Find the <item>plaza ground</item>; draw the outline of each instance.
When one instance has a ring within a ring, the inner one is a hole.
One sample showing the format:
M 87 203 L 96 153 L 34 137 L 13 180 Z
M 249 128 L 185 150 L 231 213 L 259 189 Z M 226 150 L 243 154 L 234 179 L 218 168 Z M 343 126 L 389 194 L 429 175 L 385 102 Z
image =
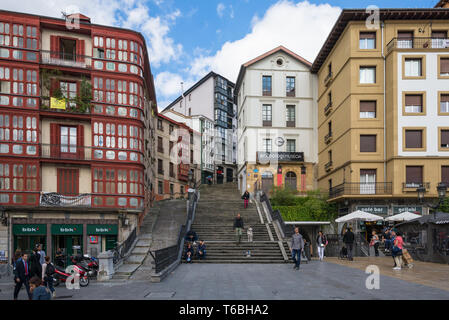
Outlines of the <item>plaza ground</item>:
M 449 265 L 416 263 L 415 268 L 392 272 L 392 262 L 391 258 L 379 258 L 358 258 L 352 263 L 328 257 L 326 262 L 313 261 L 302 265 L 299 271 L 294 271 L 291 264 L 182 264 L 161 283 L 152 283 L 146 280 L 136 280 L 101 282 L 93 281 L 88 287 L 77 290 L 68 290 L 63 286 L 57 288 L 57 299 L 63 300 L 120 299 L 151 300 L 156 299 L 173 300 L 239 300 L 243 299 L 256 300 L 299 300 L 316 299 L 333 300 L 358 299 L 380 300 L 403 299 L 421 300 L 432 299 L 449 299 Z M 365 283 L 368 276 L 365 272 L 365 267 L 371 264 L 378 265 L 381 273 L 379 290 L 370 290 L 366 288 Z M 12 300 L 13 288 L 12 282 L 3 281 L 0 285 L 0 299 Z M 22 290 L 18 299 L 26 299 L 26 292 Z

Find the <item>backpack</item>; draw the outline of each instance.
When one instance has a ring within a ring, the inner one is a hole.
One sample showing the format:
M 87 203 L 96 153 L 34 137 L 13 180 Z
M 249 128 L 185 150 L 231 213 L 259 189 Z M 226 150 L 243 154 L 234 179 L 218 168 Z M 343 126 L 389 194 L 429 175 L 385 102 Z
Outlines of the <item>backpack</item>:
M 55 268 L 53 264 L 52 263 L 48 263 L 50 264 L 47 264 L 46 270 L 46 274 L 49 278 L 50 277 L 55 273 Z

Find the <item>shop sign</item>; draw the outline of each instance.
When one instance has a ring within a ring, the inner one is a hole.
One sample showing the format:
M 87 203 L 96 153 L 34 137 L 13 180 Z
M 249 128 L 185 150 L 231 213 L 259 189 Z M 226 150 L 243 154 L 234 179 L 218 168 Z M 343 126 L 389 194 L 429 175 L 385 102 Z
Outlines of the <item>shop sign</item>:
M 13 234 L 16 235 L 46 235 L 47 231 L 47 225 L 45 224 L 14 224 L 13 227 Z
M 87 234 L 92 235 L 117 235 L 118 233 L 118 226 L 116 225 L 87 225 Z
M 388 213 L 388 206 L 372 206 L 368 205 L 364 206 L 365 205 L 359 205 L 361 206 L 356 206 L 356 210 L 358 210 L 373 214 L 380 215 L 387 215 Z
M 97 244 L 98 242 L 98 236 L 89 236 L 89 243 L 92 244 Z
M 260 162 L 266 163 L 272 161 L 293 162 L 303 162 L 304 160 L 304 153 L 302 152 L 257 152 L 257 160 Z
M 402 213 L 407 211 L 413 213 L 422 215 L 423 213 L 423 207 L 421 206 L 393 206 L 393 215 Z
M 53 235 L 67 235 L 65 234 L 72 235 L 82 235 L 83 233 L 83 225 L 79 224 L 73 224 L 75 225 L 67 224 L 56 224 L 52 225 L 51 230 Z

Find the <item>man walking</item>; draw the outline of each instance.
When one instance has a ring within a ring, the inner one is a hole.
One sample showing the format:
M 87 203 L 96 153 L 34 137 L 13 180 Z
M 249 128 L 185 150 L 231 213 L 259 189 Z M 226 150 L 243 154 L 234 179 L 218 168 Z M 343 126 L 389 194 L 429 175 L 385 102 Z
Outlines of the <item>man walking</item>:
M 46 255 L 45 251 L 42 248 L 42 244 L 39 244 L 38 247 L 38 252 L 40 256 L 40 262 L 41 266 L 45 263 L 45 259 Z
M 347 230 L 345 234 L 344 233 L 343 241 L 345 244 L 347 248 L 348 252 L 348 259 L 351 261 L 353 261 L 353 246 L 355 238 L 353 231 L 352 233 L 352 228 L 347 228 Z
M 14 300 L 17 300 L 22 285 L 25 285 L 29 300 L 31 300 L 32 296 L 30 290 L 29 281 L 30 277 L 30 273 L 28 261 L 28 256 L 27 254 L 23 254 L 21 258 L 20 258 L 16 261 L 15 280 L 16 283 L 14 291 Z
M 240 213 L 238 213 L 237 216 L 234 221 L 234 227 L 236 235 L 237 240 L 237 244 L 240 244 L 241 240 L 242 233 L 244 226 L 243 220 L 240 215 Z
M 294 230 L 295 232 L 292 236 L 291 249 L 292 247 L 292 257 L 294 261 L 295 264 L 294 269 L 299 270 L 300 266 L 301 258 L 301 254 L 304 249 L 304 240 L 302 236 L 299 232 L 299 228 L 296 227 Z

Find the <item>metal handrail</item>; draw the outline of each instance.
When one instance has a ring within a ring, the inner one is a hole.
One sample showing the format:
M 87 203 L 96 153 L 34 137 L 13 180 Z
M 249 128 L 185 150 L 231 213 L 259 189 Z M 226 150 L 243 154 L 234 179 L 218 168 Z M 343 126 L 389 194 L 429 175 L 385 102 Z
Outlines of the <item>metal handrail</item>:
M 394 37 L 387 45 L 387 53 L 394 49 L 445 49 L 449 48 L 449 38 L 417 37 L 407 38 L 409 39 Z
M 117 264 L 124 259 L 132 247 L 132 245 L 136 239 L 137 235 L 137 226 L 130 234 L 126 240 L 122 242 L 122 243 L 112 250 L 113 252 L 113 262 L 115 266 Z
M 376 194 L 381 195 L 385 195 L 392 194 L 392 182 L 384 182 L 362 183 L 350 182 L 346 182 L 339 185 L 332 187 L 329 191 L 329 198 L 334 198 L 345 195 L 374 195 Z

